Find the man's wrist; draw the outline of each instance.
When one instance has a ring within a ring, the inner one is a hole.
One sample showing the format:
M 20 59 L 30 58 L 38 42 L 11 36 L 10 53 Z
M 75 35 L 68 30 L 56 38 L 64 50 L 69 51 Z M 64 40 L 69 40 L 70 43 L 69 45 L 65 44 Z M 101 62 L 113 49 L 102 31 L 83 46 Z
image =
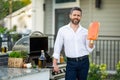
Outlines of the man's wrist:
M 54 67 L 55 67 L 58 65 L 56 64 L 51 65 Z
M 53 64 L 53 68 L 55 66 L 57 66 L 57 64 Z

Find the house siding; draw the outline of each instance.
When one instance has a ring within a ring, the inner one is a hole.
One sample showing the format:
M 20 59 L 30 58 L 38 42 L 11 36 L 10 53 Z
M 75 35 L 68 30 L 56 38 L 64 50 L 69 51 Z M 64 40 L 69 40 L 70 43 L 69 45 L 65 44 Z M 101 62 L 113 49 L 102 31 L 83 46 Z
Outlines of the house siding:
M 99 21 L 101 25 L 100 26 L 100 33 L 98 34 L 103 35 L 108 37 L 100 37 L 99 35 L 99 37 L 95 44 L 96 48 L 94 50 L 91 55 L 91 62 L 98 64 L 106 64 L 107 66 L 107 70 L 115 70 L 115 66 L 118 62 L 120 59 L 119 54 L 120 56 L 120 48 L 119 50 L 120 42 L 120 38 L 118 37 L 113 37 L 114 36 L 119 36 L 120 32 L 120 27 L 119 29 L 120 21 L 120 14 L 119 16 L 120 10 L 120 0 L 102 0 L 101 8 L 96 8 L 95 5 L 95 0 L 80 0 L 80 7 L 82 8 L 83 12 L 82 21 L 81 19 L 81 24 L 86 28 L 88 28 L 90 23 L 90 22 L 95 21 Z M 111 37 L 109 36 L 113 36 Z
M 119 24 L 120 26 L 120 14 L 119 16 L 120 11 L 120 7 L 119 3 L 120 5 L 120 0 L 102 0 L 101 8 L 99 9 L 95 7 L 95 0 L 88 0 L 90 1 L 86 0 L 80 0 L 80 5 L 83 10 L 83 16 L 81 22 L 81 24 L 87 28 L 88 28 L 90 22 L 95 21 L 95 20 L 99 21 L 101 25 L 100 28 L 100 35 L 114 35 L 112 36 L 117 35 L 119 35 L 120 31 Z

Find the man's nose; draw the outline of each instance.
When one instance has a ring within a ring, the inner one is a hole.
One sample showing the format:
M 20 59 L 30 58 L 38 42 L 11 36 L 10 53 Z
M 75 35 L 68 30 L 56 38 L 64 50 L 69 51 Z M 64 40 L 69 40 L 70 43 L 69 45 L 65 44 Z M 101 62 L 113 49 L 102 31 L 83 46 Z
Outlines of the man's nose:
M 76 15 L 75 18 L 79 18 L 80 17 Z

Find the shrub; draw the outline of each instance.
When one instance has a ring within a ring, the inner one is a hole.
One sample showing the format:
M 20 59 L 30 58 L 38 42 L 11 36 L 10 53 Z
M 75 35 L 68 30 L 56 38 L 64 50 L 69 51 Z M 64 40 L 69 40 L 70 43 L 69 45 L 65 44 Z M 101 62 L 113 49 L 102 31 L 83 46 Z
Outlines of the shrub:
M 93 63 L 90 64 L 90 69 L 88 75 L 88 79 L 86 80 L 103 80 L 107 77 L 106 68 L 106 64 L 97 65 Z
M 120 60 L 116 65 L 116 73 L 114 77 L 113 76 L 113 80 L 119 80 L 120 78 Z

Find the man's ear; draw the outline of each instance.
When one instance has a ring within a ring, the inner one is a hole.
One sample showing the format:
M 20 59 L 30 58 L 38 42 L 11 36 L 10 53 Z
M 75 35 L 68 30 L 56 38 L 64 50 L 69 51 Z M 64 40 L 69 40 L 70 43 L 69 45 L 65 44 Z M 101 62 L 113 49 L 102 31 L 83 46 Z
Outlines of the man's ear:
M 71 18 L 71 14 L 69 14 L 70 19 Z

